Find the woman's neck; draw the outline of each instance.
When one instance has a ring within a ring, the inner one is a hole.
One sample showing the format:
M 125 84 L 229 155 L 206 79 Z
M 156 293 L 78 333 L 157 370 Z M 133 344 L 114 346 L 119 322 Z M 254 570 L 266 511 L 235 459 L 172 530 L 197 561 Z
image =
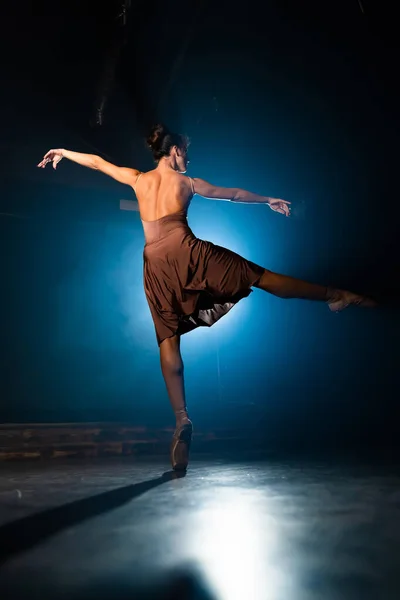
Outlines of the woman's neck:
M 161 159 L 160 160 L 157 167 L 158 170 L 167 171 L 165 170 L 169 171 L 172 170 L 176 172 L 177 170 L 175 163 L 174 163 L 170 157 L 166 157 Z

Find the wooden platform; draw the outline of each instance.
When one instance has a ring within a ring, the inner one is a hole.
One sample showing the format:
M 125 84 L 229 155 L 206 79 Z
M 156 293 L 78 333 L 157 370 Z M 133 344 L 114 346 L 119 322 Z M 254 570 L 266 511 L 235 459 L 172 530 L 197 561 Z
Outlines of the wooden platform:
M 173 429 L 151 429 L 144 427 L 132 426 L 126 423 L 25 423 L 21 424 L 0 424 L 0 460 L 74 457 L 86 457 L 144 455 L 164 454 L 168 451 Z M 226 431 L 209 432 L 195 431 L 194 438 L 197 447 L 200 451 L 215 449 L 218 445 L 237 440 L 237 433 Z

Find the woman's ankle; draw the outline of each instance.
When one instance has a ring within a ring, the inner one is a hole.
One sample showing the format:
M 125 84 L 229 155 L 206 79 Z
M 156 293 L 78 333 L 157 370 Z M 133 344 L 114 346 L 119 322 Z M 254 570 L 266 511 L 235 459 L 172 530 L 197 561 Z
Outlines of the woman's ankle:
M 190 420 L 186 408 L 182 409 L 180 409 L 175 411 L 176 421 L 176 425 L 178 426 L 190 423 Z

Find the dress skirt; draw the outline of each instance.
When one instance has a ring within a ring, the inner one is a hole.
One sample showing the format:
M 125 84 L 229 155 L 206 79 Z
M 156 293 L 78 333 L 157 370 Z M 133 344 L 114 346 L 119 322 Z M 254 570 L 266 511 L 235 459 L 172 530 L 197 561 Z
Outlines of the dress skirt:
M 251 293 L 251 287 L 257 283 L 265 269 L 229 250 L 197 238 L 188 226 L 185 212 L 181 211 L 151 222 L 143 221 L 146 243 L 144 250 L 144 289 L 154 323 L 158 345 L 167 338 L 186 333 L 200 326 L 211 326 L 229 311 L 237 302 Z

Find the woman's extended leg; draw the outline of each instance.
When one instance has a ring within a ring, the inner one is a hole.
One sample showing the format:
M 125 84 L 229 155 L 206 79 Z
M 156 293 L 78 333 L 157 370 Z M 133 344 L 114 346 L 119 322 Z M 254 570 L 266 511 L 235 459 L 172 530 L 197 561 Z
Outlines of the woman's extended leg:
M 330 309 L 335 312 L 339 312 L 351 304 L 369 307 L 373 307 L 377 304 L 369 298 L 346 291 L 311 283 L 288 276 L 272 272 L 265 269 L 263 274 L 259 280 L 254 286 L 282 298 L 294 298 L 321 301 L 327 302 Z
M 172 465 L 175 470 L 185 470 L 187 466 L 188 462 L 191 438 L 192 434 L 192 424 L 188 416 L 186 404 L 184 382 L 184 367 L 180 351 L 180 336 L 173 336 L 162 341 L 160 345 L 160 352 L 161 368 L 166 385 L 169 398 L 176 417 L 176 427 L 171 448 L 171 461 Z

